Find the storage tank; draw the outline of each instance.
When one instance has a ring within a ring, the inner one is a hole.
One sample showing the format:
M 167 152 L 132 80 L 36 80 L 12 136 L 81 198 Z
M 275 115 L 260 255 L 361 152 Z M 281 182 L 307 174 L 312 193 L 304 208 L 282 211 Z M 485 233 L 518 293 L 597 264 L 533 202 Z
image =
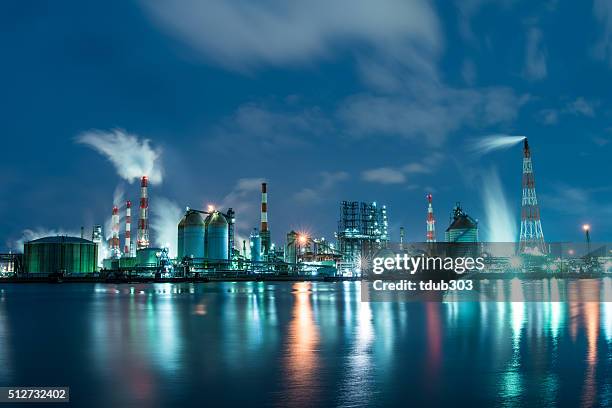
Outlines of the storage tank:
M 26 273 L 39 273 L 43 274 L 58 273 L 91 273 L 97 271 L 97 266 L 98 247 L 96 243 L 82 238 L 65 236 L 57 236 L 53 237 L 46 237 L 24 243 L 24 260 Z
M 224 215 L 217 211 L 216 211 L 207 217 L 206 222 L 206 246 L 205 255 L 207 259 L 212 261 L 229 260 L 229 225 Z
M 256 262 L 261 261 L 261 243 L 262 245 L 261 237 L 257 229 L 258 228 L 254 228 L 250 236 L 251 261 Z
M 162 248 L 154 248 L 151 247 L 147 248 L 137 249 L 136 263 L 138 267 L 154 267 L 159 266 L 160 262 L 160 257 L 162 253 Z
M 199 212 L 188 209 L 184 216 L 178 224 L 178 258 L 182 259 L 186 257 L 199 258 L 204 258 L 205 254 L 205 235 L 206 231 L 205 222 L 203 218 Z

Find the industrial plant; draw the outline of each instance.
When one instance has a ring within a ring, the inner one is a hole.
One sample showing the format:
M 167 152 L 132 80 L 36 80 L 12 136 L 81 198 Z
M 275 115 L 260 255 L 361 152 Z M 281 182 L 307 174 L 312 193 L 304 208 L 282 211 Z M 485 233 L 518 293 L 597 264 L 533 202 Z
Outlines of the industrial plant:
M 19 279 L 67 279 L 73 278 L 123 281 L 137 279 L 319 279 L 360 279 L 368 265 L 368 259 L 381 251 L 410 251 L 410 245 L 405 242 L 405 228 L 399 227 L 399 246 L 390 238 L 388 206 L 374 202 L 340 201 L 338 224 L 333 241 L 313 237 L 306 233 L 292 230 L 284 234 L 284 242 L 273 242 L 268 217 L 268 183 L 261 183 L 260 224 L 252 227 L 248 240 L 237 241 L 235 212 L 233 208 L 221 209 L 212 208 L 200 209 L 187 207 L 182 217 L 176 220 L 178 250 L 175 257 L 170 257 L 168 248 L 152 246 L 149 227 L 149 184 L 147 175 L 140 178 L 140 198 L 135 243 L 132 239 L 132 201 L 126 200 L 122 227 L 118 204 L 112 207 L 109 239 L 105 239 L 102 224 L 94 225 L 90 237 L 86 237 L 82 228 L 81 237 L 51 236 L 25 242 L 23 253 L 0 254 L 0 277 Z M 585 229 L 588 248 L 580 253 L 573 265 L 558 248 L 552 248 L 545 242 L 536 193 L 531 151 L 526 137 L 523 144 L 522 191 L 520 233 L 517 245 L 512 244 L 512 254 L 491 254 L 491 259 L 499 260 L 510 269 L 516 256 L 540 261 L 528 261 L 524 265 L 565 265 L 567 270 L 584 270 L 585 266 L 595 266 L 608 273 L 611 263 L 607 248 L 598 247 L 591 250 L 589 228 Z M 457 202 L 451 213 L 448 227 L 444 231 L 444 245 L 480 244 L 479 223 Z M 423 207 L 423 242 L 433 248 L 437 242 L 433 195 L 427 193 Z M 492 267 L 495 272 L 503 269 Z

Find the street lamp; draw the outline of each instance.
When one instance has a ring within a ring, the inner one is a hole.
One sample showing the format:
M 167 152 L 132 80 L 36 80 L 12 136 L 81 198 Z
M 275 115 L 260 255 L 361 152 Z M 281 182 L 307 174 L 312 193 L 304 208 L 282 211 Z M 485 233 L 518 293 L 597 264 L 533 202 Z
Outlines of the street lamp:
M 591 228 L 589 224 L 584 224 L 582 227 L 585 232 L 586 241 L 587 245 L 587 253 L 590 257 L 590 251 L 591 253 L 590 246 L 590 228 Z

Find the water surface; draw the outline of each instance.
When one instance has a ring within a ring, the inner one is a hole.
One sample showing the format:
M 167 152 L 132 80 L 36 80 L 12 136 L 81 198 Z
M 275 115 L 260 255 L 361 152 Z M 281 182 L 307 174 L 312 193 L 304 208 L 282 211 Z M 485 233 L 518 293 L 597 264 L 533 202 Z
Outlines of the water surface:
M 361 302 L 359 283 L 247 283 L 107 285 L 101 284 L 0 284 L 0 385 L 70 386 L 73 404 L 95 407 L 124 406 L 297 406 L 472 406 L 609 406 L 612 402 L 612 303 L 535 303 L 467 302 L 431 303 Z

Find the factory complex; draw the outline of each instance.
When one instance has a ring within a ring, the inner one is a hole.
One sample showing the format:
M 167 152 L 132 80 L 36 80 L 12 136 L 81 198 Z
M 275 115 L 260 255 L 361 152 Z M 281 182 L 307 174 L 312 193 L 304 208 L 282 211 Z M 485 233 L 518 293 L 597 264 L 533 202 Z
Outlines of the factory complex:
M 236 215 L 233 208 L 217 209 L 210 207 L 206 209 L 186 208 L 183 217 L 176 221 L 178 244 L 176 257 L 170 257 L 168 248 L 151 247 L 149 225 L 149 183 L 146 175 L 140 179 L 140 193 L 136 240 L 132 240 L 132 201 L 126 201 L 122 228 L 118 205 L 112 207 L 110 238 L 106 239 L 101 225 L 94 225 L 90 239 L 86 239 L 82 228 L 81 237 L 51 236 L 25 242 L 23 254 L 0 254 L 0 277 L 68 277 L 73 276 L 115 279 L 148 278 L 171 278 L 198 279 L 210 277 L 243 278 L 360 278 L 373 255 L 386 251 L 406 252 L 412 250 L 405 240 L 403 226 L 399 230 L 398 241 L 394 242 L 390 237 L 387 207 L 376 202 L 342 201 L 339 205 L 339 218 L 335 240 L 329 241 L 324 238 L 314 238 L 303 232 L 289 231 L 281 244 L 272 242 L 268 220 L 268 183 L 261 183 L 261 216 L 259 228 L 253 228 L 248 238 L 239 242 L 236 236 Z M 555 258 L 559 264 L 559 251 L 550 247 L 544 240 L 529 144 L 525 138 L 523 149 L 522 208 L 519 241 L 512 253 L 490 258 L 500 260 L 505 267 L 498 270 L 516 269 L 516 256 L 547 259 L 540 264 L 553 265 Z M 478 222 L 457 203 L 452 212 L 449 226 L 444 232 L 444 244 L 472 245 L 480 243 Z M 432 194 L 426 194 L 424 243 L 432 247 L 437 244 L 435 219 Z M 591 258 L 588 263 L 607 266 L 602 271 L 608 272 L 610 262 L 607 251 Z M 572 270 L 571 262 L 564 260 L 560 265 Z M 587 244 L 590 245 L 589 227 L 585 226 Z M 584 267 L 586 257 L 583 253 L 580 268 Z M 586 254 L 594 254 L 589 245 Z M 119 236 L 123 234 L 123 247 Z

